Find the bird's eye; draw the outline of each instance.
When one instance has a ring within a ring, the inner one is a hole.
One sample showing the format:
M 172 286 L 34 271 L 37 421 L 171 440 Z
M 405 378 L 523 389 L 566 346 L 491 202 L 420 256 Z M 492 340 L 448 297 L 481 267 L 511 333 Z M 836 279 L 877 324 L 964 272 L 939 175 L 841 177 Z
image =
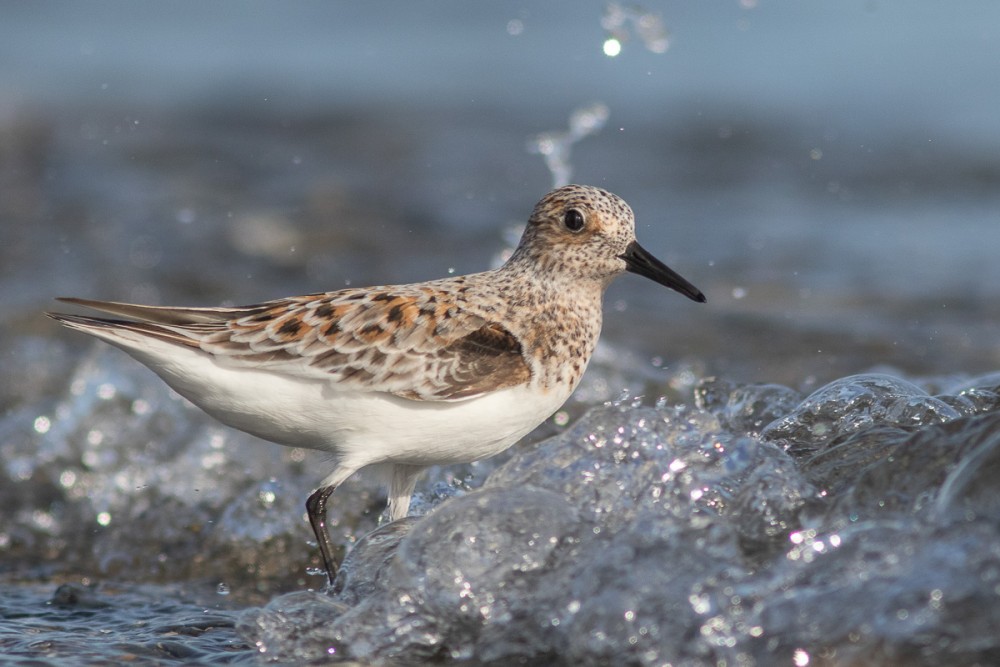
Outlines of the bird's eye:
M 569 230 L 573 232 L 578 232 L 582 230 L 585 224 L 583 215 L 578 209 L 569 209 L 564 216 L 564 226 Z

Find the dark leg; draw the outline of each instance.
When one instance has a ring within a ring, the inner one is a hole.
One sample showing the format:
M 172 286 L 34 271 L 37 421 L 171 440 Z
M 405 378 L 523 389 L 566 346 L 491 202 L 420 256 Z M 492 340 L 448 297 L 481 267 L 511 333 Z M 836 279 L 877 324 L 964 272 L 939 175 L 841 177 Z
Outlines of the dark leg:
M 306 504 L 307 514 L 315 535 L 317 542 L 328 577 L 329 585 L 333 585 L 339 565 L 333 557 L 333 549 L 327 528 L 327 500 L 337 487 L 331 485 L 319 488 L 308 497 Z

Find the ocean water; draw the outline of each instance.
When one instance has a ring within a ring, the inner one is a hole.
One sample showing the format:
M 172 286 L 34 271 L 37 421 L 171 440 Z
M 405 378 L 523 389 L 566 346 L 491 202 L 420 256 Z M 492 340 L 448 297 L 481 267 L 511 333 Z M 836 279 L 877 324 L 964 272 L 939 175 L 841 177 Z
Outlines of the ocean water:
M 0 343 L 0 654 L 25 664 L 418 662 L 474 664 L 805 665 L 986 665 L 1000 663 L 1000 516 L 995 490 L 1000 415 L 1000 263 L 1000 88 L 994 86 L 1000 6 L 979 1 L 959 12 L 937 3 L 735 1 L 718 3 L 579 4 L 252 4 L 253 12 L 225 4 L 37 3 L 2 7 L 0 54 Z M 607 293 L 604 337 L 581 387 L 560 413 L 511 450 L 487 462 L 429 470 L 404 522 L 386 523 L 380 489 L 360 475 L 335 493 L 330 521 L 348 556 L 335 589 L 325 592 L 302 503 L 329 465 L 320 454 L 276 447 L 215 424 L 122 353 L 60 329 L 40 314 L 62 295 L 169 304 L 242 303 L 351 285 L 413 281 L 479 270 L 502 261 L 535 201 L 558 180 L 605 186 L 633 204 L 640 242 L 707 293 L 703 307 L 635 276 L 622 277 Z

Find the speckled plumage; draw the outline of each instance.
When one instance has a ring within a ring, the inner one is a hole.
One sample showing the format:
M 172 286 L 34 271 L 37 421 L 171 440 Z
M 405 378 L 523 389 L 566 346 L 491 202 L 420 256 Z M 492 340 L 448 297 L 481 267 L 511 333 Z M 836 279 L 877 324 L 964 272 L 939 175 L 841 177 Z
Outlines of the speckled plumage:
M 595 187 L 570 185 L 550 192 L 535 207 L 518 248 L 503 266 L 491 271 L 415 284 L 345 289 L 232 308 L 170 308 L 73 299 L 66 301 L 126 318 L 118 320 L 52 313 L 56 320 L 118 346 L 159 374 L 170 386 L 222 422 L 280 444 L 315 448 L 333 453 L 336 467 L 307 504 L 331 582 L 336 568 L 324 523 L 326 500 L 335 487 L 360 468 L 377 467 L 389 485 L 390 514 L 394 520 L 405 515 L 417 474 L 427 465 L 476 460 L 504 450 L 556 411 L 577 386 L 597 343 L 601 328 L 603 291 L 616 276 L 627 270 L 645 275 L 698 301 L 705 300 L 699 291 L 636 244 L 632 211 L 621 198 Z

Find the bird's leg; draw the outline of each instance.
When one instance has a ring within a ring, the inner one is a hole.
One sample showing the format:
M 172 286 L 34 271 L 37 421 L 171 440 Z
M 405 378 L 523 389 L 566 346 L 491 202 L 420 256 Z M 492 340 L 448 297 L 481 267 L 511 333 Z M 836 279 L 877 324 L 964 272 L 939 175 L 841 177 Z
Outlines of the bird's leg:
M 390 521 L 397 521 L 407 516 L 411 499 L 417 479 L 425 467 L 419 466 L 397 464 L 392 467 L 391 476 L 389 481 L 388 506 Z
M 318 544 L 330 585 L 333 585 L 339 565 L 333 557 L 333 549 L 327 528 L 327 501 L 337 486 L 331 485 L 319 488 L 308 497 L 306 504 L 307 514 Z

